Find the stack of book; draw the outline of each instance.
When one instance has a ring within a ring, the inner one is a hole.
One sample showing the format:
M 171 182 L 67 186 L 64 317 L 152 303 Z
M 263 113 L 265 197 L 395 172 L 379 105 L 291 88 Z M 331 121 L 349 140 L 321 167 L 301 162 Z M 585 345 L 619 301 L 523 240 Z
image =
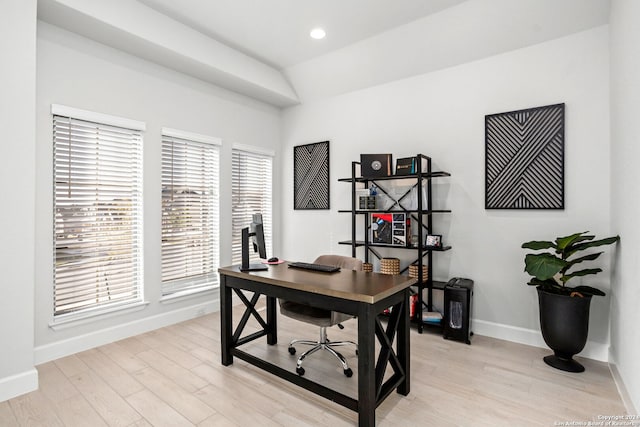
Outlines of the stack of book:
M 436 311 L 431 311 L 429 312 L 423 312 L 422 317 L 423 322 L 434 324 L 440 324 L 442 320 L 442 314 Z

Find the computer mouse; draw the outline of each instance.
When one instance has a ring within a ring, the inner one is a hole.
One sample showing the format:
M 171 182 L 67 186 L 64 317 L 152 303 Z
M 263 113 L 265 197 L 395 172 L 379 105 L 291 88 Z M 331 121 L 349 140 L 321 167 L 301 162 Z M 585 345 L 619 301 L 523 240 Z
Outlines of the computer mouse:
M 272 257 L 267 260 L 267 261 L 271 263 L 273 262 L 277 262 L 280 260 L 276 257 Z

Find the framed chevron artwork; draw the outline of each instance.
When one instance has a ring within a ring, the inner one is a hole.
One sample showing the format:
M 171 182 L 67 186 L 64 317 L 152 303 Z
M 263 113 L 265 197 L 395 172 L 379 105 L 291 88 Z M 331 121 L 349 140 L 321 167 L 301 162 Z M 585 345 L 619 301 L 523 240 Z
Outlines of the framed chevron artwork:
M 294 146 L 294 209 L 299 210 L 307 210 L 330 209 L 329 178 L 329 141 Z
M 485 209 L 564 209 L 564 115 L 565 103 L 557 104 L 485 116 L 485 172 Z

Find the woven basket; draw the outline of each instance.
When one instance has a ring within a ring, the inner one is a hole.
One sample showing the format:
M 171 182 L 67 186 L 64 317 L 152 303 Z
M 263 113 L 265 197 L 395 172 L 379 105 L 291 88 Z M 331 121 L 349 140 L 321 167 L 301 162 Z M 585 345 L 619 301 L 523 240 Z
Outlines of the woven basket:
M 400 260 L 397 258 L 382 258 L 380 261 L 380 267 L 381 273 L 386 274 L 400 274 Z
M 417 278 L 418 276 L 419 270 L 419 266 L 416 264 L 411 264 L 409 267 L 409 276 Z M 423 280 L 427 280 L 428 278 L 429 273 L 429 269 L 427 265 L 422 265 L 422 270 Z
M 373 272 L 373 264 L 371 263 L 363 263 L 362 266 L 362 270 L 365 272 Z

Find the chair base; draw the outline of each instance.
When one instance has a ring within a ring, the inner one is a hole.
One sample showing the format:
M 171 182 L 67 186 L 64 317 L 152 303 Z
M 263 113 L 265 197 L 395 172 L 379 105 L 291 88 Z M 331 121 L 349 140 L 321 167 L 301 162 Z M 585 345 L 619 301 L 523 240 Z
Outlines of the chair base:
M 326 327 L 321 327 L 320 332 L 320 339 L 317 341 L 300 339 L 290 341 L 288 349 L 289 353 L 293 355 L 296 353 L 295 344 L 309 345 L 312 346 L 311 348 L 300 355 L 297 360 L 296 367 L 296 371 L 300 376 L 304 375 L 304 368 L 302 368 L 302 363 L 306 357 L 320 350 L 326 350 L 336 358 L 341 363 L 345 376 L 350 377 L 353 375 L 353 371 L 349 368 L 346 360 L 343 355 L 334 349 L 333 347 L 349 345 L 354 345 L 356 348 L 356 355 L 357 353 L 357 344 L 352 341 L 331 341 L 327 339 Z

